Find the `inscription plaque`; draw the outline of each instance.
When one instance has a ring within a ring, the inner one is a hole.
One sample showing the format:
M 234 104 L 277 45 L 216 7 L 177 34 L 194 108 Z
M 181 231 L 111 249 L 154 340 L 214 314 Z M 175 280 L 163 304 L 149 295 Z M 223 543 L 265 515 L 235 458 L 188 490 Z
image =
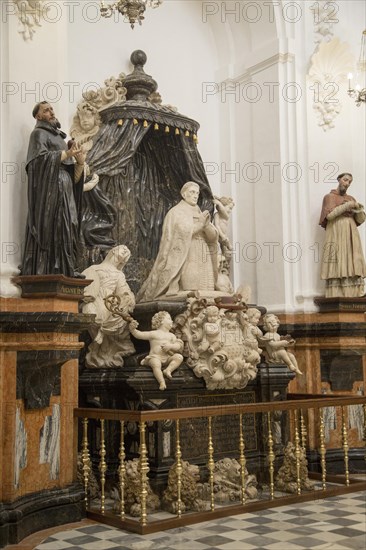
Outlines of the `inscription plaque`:
M 207 460 L 208 448 L 208 421 L 206 416 L 202 418 L 186 419 L 180 421 L 180 439 L 183 452 L 183 459 L 200 461 Z M 216 417 L 212 418 L 212 435 L 215 460 L 229 456 L 237 457 L 239 453 L 239 414 L 227 416 Z M 210 395 L 195 394 L 185 395 L 177 395 L 177 407 L 202 407 L 251 403 L 255 403 L 255 392 L 242 392 Z M 243 414 L 243 431 L 245 446 L 245 451 L 256 451 L 258 447 L 257 441 L 256 414 Z

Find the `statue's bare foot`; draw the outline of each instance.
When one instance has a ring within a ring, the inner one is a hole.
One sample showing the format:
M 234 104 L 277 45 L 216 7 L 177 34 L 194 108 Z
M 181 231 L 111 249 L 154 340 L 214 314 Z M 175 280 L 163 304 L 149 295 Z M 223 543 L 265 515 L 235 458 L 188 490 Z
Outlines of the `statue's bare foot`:
M 165 369 L 163 372 L 164 376 L 165 376 L 169 379 L 172 379 L 172 375 L 170 370 L 169 369 Z
M 164 390 L 166 389 L 166 385 L 164 381 L 160 383 L 159 388 L 160 390 Z
M 293 371 L 298 374 L 300 375 L 304 374 L 297 368 L 294 368 Z

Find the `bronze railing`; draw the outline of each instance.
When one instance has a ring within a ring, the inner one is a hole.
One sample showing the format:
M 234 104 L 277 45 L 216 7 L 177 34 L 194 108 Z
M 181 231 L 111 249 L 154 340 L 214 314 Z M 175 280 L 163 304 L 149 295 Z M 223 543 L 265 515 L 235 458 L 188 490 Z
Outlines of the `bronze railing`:
M 144 534 L 246 512 L 251 512 L 271 507 L 328 497 L 366 489 L 366 476 L 351 476 L 349 469 L 349 448 L 347 418 L 349 405 L 360 405 L 363 411 L 363 438 L 366 445 L 366 396 L 343 396 L 331 397 L 324 395 L 289 394 L 287 401 L 187 408 L 142 411 L 81 408 L 74 410 L 74 418 L 79 418 L 82 431 L 80 455 L 82 466 L 81 478 L 84 484 L 87 516 L 98 521 L 137 533 Z M 148 513 L 149 461 L 146 437 L 147 425 L 169 420 L 174 422 L 174 456 L 176 471 L 176 500 L 175 513 L 158 514 L 154 512 Z M 183 460 L 185 453 L 180 436 L 182 422 L 201 418 L 207 418 L 207 486 L 209 490 L 207 509 L 202 511 L 187 511 L 183 514 L 182 485 Z M 213 418 L 238 415 L 239 435 L 237 443 L 237 460 L 240 466 L 240 497 L 237 502 L 225 505 L 216 505 L 214 492 L 215 442 L 213 431 Z M 265 456 L 262 467 L 266 469 L 267 491 L 251 502 L 247 498 L 245 492 L 247 462 L 244 429 L 245 415 L 261 415 L 265 431 L 263 435 Z M 295 494 L 284 494 L 276 490 L 275 480 L 276 470 L 276 450 L 272 430 L 273 414 L 277 411 L 287 411 L 289 440 L 293 443 L 296 478 Z M 134 518 L 125 512 L 125 498 L 128 479 L 126 468 L 125 428 L 128 422 L 137 423 L 139 432 L 138 472 L 139 478 L 139 518 Z M 326 407 L 340 407 L 342 420 L 340 438 L 342 442 L 343 474 L 331 475 L 327 474 L 327 451 L 325 439 L 324 412 Z M 106 456 L 105 425 L 109 422 L 119 422 L 120 432 L 118 466 L 116 473 L 119 496 L 119 509 L 115 511 L 106 505 L 106 473 L 108 469 L 108 461 Z M 312 490 L 302 490 L 301 453 L 308 450 L 318 451 L 320 472 L 309 472 L 309 478 L 317 481 L 318 486 Z M 89 498 L 89 485 L 92 467 L 89 437 L 98 427 L 98 457 L 99 497 L 93 501 Z M 314 441 L 310 442 L 309 430 Z

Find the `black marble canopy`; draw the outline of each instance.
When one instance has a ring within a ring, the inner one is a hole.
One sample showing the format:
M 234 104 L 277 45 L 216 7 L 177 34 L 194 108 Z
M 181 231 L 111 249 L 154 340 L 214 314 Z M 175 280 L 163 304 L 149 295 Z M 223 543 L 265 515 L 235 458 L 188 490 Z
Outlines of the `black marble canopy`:
M 181 200 L 180 189 L 186 181 L 195 181 L 201 188 L 200 205 L 203 210 L 213 211 L 212 196 L 202 160 L 197 148 L 197 133 L 200 125 L 195 121 L 177 112 L 172 106 L 160 105 L 157 92 L 157 84 L 143 69 L 147 59 L 144 52 L 137 50 L 131 54 L 131 61 L 134 67 L 133 72 L 122 81 L 127 90 L 127 100 L 114 105 L 101 111 L 102 125 L 87 159 L 88 164 L 99 176 L 99 187 L 115 207 L 117 213 L 112 235 L 117 244 L 125 244 L 130 248 L 132 255 L 125 271 L 132 290 L 136 292 L 149 273 L 158 251 L 163 220 L 168 210 Z

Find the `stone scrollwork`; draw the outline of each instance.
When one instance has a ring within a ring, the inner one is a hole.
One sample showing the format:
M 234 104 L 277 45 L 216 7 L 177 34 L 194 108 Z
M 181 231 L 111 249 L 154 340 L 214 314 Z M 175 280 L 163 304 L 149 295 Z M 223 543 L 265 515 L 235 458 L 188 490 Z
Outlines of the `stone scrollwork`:
M 32 40 L 36 31 L 36 27 L 42 27 L 40 22 L 43 18 L 45 12 L 46 14 L 49 7 L 44 0 L 13 0 L 16 10 L 16 14 L 19 21 L 18 32 L 22 35 L 24 40 L 28 41 Z
M 334 38 L 330 41 L 321 43 L 317 51 L 311 58 L 311 64 L 308 75 L 309 87 L 313 94 L 313 107 L 316 113 L 318 120 L 318 125 L 326 132 L 334 127 L 334 121 L 340 112 L 342 107 L 339 91 L 341 83 L 345 81 L 347 73 L 351 70 L 354 65 L 354 59 L 348 44 L 340 41 L 338 38 Z
M 200 474 L 198 465 L 191 464 L 187 461 L 183 460 L 181 466 L 182 466 L 181 483 L 181 509 L 183 513 L 187 511 L 202 511 L 207 509 L 207 505 L 200 497 Z M 162 503 L 162 508 L 171 513 L 176 514 L 178 510 L 177 506 L 178 494 L 178 486 L 177 482 L 178 478 L 177 469 L 177 463 L 175 462 L 169 470 L 168 481 L 167 487 L 163 494 Z
M 82 100 L 78 103 L 76 112 L 73 119 L 73 123 L 70 130 L 70 134 L 77 142 L 85 144 L 83 148 L 88 153 L 93 144 L 93 138 L 98 132 L 101 125 L 101 118 L 99 113 L 106 108 L 126 101 L 127 90 L 123 85 L 123 80 L 126 74 L 122 73 L 117 77 L 110 77 L 104 81 L 105 86 L 101 87 L 96 90 L 91 90 L 87 91 L 82 94 Z
M 187 298 L 187 310 L 175 318 L 175 334 L 185 342 L 183 354 L 187 359 L 187 364 L 198 378 L 203 378 L 208 390 L 243 388 L 256 377 L 259 354 L 253 354 L 253 349 L 248 343 L 249 322 L 245 312 L 246 305 L 238 298 L 233 297 L 230 302 L 209 302 L 196 294 Z
M 296 457 L 296 449 L 293 443 L 289 442 L 285 450 L 283 463 L 279 470 L 275 481 L 275 485 L 278 490 L 290 493 L 296 494 L 298 487 L 297 479 L 299 474 L 300 479 L 301 489 L 304 490 L 309 491 L 314 489 L 315 483 L 310 480 L 308 476 L 308 464 L 305 451 L 301 446 L 299 450 L 300 454 L 299 458 L 300 464 L 300 471 L 297 470 Z
M 228 504 L 240 500 L 242 495 L 241 488 L 242 479 L 241 472 L 241 466 L 237 460 L 226 457 L 214 463 L 214 468 L 213 489 L 215 502 L 219 504 Z M 256 476 L 248 473 L 245 467 L 245 496 L 250 499 L 255 499 L 258 494 Z M 205 500 L 209 500 L 210 490 L 209 483 L 205 483 L 200 487 L 201 497 Z
M 143 498 L 142 492 L 143 488 L 141 482 L 141 470 L 140 459 L 136 458 L 125 462 L 126 474 L 126 481 L 124 489 L 124 499 L 125 511 L 133 517 L 137 517 L 141 516 L 142 497 Z M 146 489 L 146 509 L 148 513 L 150 513 L 160 508 L 160 501 L 158 496 L 153 491 L 148 481 Z M 119 487 L 114 487 L 111 491 L 111 497 L 114 501 L 114 510 L 119 511 L 120 509 L 120 501 L 121 499 Z
M 104 81 L 105 86 L 97 89 L 99 90 L 90 90 L 83 93 L 83 99 L 99 111 L 106 108 L 122 102 L 126 101 L 127 90 L 124 86 L 123 81 L 125 77 L 125 73 L 120 73 L 119 77 L 110 77 Z

